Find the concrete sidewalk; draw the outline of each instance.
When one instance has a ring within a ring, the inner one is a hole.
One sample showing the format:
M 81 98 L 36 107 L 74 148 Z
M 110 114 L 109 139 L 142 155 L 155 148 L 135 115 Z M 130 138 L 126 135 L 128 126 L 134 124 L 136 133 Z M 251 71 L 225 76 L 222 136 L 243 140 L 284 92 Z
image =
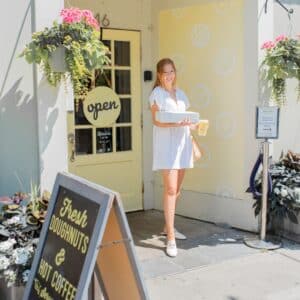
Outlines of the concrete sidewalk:
M 283 248 L 273 251 L 265 251 L 249 248 L 243 242 L 244 237 L 255 237 L 256 235 L 250 233 L 182 217 L 176 216 L 176 228 L 187 236 L 187 240 L 177 242 L 178 254 L 177 258 L 170 258 L 165 253 L 165 237 L 159 234 L 163 226 L 163 214 L 159 211 L 136 212 L 127 214 L 128 219 L 135 242 L 138 259 L 144 276 L 150 299 L 155 300 L 171 299 L 176 300 L 186 299 L 227 300 L 300 300 L 300 245 L 284 240 Z

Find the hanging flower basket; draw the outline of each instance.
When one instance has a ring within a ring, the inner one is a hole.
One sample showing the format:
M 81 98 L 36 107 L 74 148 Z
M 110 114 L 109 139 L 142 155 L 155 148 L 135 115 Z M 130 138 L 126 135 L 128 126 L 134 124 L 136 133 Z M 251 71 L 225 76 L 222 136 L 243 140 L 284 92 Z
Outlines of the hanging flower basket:
M 289 38 L 283 35 L 281 35 L 276 38 L 274 42 L 270 41 L 264 43 L 261 48 L 265 51 L 265 57 L 261 65 L 262 75 L 262 79 L 267 82 L 268 86 L 271 90 L 271 98 L 280 106 L 286 103 L 286 80 L 290 78 L 294 78 L 298 80 L 298 85 L 297 90 L 298 96 L 298 100 L 300 100 L 300 43 L 299 39 Z
M 64 73 L 68 71 L 67 66 L 65 61 L 65 57 L 66 53 L 65 52 L 65 48 L 62 46 L 58 46 L 51 54 L 49 58 L 49 64 L 53 72 Z
M 24 56 L 28 63 L 34 63 L 38 64 L 50 84 L 55 86 L 63 79 L 69 76 L 73 85 L 75 99 L 84 99 L 88 91 L 88 86 L 91 76 L 93 70 L 98 69 L 102 70 L 104 65 L 109 63 L 108 53 L 108 49 L 100 40 L 99 24 L 92 14 L 90 10 L 82 10 L 75 8 L 69 9 L 63 9 L 60 14 L 62 18 L 62 23 L 54 22 L 52 27 L 46 28 L 42 31 L 33 33 L 31 42 L 27 44 L 20 56 Z M 63 69 L 66 65 L 66 70 Z

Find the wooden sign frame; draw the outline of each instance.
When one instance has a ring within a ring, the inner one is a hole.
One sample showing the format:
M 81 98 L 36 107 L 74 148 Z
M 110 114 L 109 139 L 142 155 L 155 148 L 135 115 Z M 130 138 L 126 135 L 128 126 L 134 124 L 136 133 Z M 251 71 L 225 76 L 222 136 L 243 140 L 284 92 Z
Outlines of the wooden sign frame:
M 66 173 L 58 173 L 53 190 L 50 201 L 45 222 L 42 229 L 39 242 L 37 247 L 32 265 L 30 274 L 22 300 L 33 300 L 32 293 L 36 294 L 34 299 L 45 299 L 37 295 L 34 285 L 37 274 L 46 247 L 51 219 L 54 213 L 56 204 L 62 188 L 72 192 L 100 207 L 95 216 L 93 228 L 88 247 L 76 289 L 75 295 L 68 298 L 55 296 L 53 299 L 71 299 L 80 300 L 86 298 L 94 269 L 95 269 L 104 299 L 118 299 L 118 292 L 122 295 L 127 295 L 132 299 L 148 299 L 146 290 L 136 258 L 133 241 L 119 194 L 106 188 L 88 181 L 80 177 Z M 88 208 L 89 202 L 86 205 Z

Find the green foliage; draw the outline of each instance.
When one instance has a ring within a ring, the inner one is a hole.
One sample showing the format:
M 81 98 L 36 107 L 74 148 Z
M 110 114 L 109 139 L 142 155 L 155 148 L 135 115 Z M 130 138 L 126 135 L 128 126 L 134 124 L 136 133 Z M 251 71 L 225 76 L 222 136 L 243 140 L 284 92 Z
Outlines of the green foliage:
M 8 287 L 13 286 L 25 285 L 28 279 L 33 258 L 38 242 L 43 223 L 44 223 L 50 199 L 50 193 L 45 190 L 41 196 L 38 186 L 31 183 L 31 191 L 29 195 L 21 192 L 15 193 L 13 197 L 6 199 L 4 204 L 1 208 L 0 213 L 1 217 L 0 222 L 0 278 L 4 278 Z
M 271 89 L 271 95 L 274 101 L 279 105 L 283 105 L 286 101 L 286 79 L 291 78 L 296 78 L 298 81 L 298 86 L 297 90 L 298 94 L 298 101 L 300 98 L 300 41 L 296 39 L 290 38 L 283 36 L 279 36 L 274 43 L 270 41 L 270 42 L 265 42 L 261 49 L 265 49 L 266 53 L 265 57 L 261 65 L 262 75 L 262 79 L 266 81 L 268 85 Z
M 273 220 L 287 218 L 293 223 L 298 224 L 297 216 L 299 215 L 300 209 L 300 155 L 289 151 L 286 155 L 281 157 L 278 162 L 271 166 L 270 171 L 272 182 L 272 191 L 268 194 L 267 213 L 267 218 L 269 224 Z M 255 204 L 253 205 L 255 216 L 258 216 L 261 210 L 261 198 L 255 200 Z M 262 173 L 260 176 L 255 182 L 256 189 L 260 192 L 262 191 Z
M 66 23 L 58 24 L 56 21 L 51 28 L 46 28 L 42 31 L 33 33 L 31 42 L 27 44 L 20 56 L 24 56 L 28 63 L 35 63 L 41 66 L 42 71 L 51 85 L 56 86 L 60 81 L 68 76 L 72 79 L 75 97 L 83 100 L 88 90 L 87 84 L 91 76 L 91 71 L 98 69 L 102 70 L 104 65 L 109 63 L 108 53 L 108 49 L 99 39 L 99 31 L 82 21 L 75 23 Z M 65 59 L 67 71 L 66 73 L 55 72 L 51 67 L 49 61 L 53 52 L 62 45 L 65 50 Z

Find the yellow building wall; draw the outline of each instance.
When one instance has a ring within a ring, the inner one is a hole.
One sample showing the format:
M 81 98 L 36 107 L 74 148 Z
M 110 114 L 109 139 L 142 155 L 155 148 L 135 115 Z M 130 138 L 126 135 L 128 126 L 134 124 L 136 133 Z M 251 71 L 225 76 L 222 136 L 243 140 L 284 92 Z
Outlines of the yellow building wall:
M 218 194 L 235 198 L 242 198 L 244 194 L 244 153 L 244 103 L 243 99 L 244 91 L 244 83 L 243 72 L 244 68 L 243 45 L 243 0 L 235 0 L 226 5 L 215 1 L 187 7 L 161 11 L 159 17 L 159 57 L 172 57 L 178 69 L 178 86 L 184 90 L 190 99 L 191 105 L 190 110 L 198 111 L 202 119 L 210 119 L 210 128 L 206 137 L 200 137 L 199 141 L 204 153 L 203 159 L 196 163 L 195 168 L 187 173 L 183 188 L 189 190 L 212 194 Z

